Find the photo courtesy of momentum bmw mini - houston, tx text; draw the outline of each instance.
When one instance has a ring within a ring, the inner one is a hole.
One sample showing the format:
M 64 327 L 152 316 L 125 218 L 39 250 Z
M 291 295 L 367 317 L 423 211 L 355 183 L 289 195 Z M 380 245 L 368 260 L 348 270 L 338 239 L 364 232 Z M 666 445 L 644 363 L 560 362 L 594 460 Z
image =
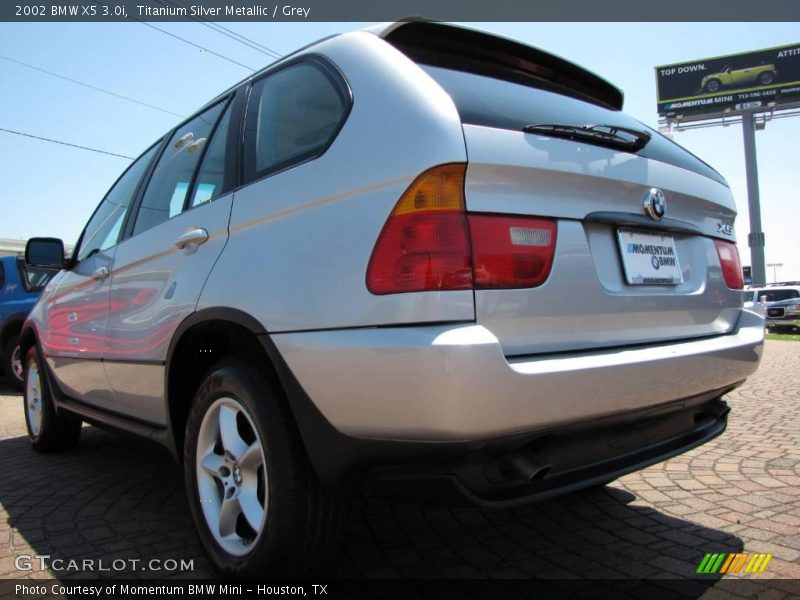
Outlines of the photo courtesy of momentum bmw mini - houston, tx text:
M 24 367 L 24 411 L 30 442 L 41 452 L 64 452 L 78 444 L 84 420 L 163 442 L 182 466 L 191 515 L 211 565 L 222 575 L 234 577 L 313 573 L 335 546 L 350 496 L 389 489 L 465 499 L 482 507 L 512 507 L 612 481 L 706 443 L 724 432 L 730 407 L 721 397 L 743 383 L 759 366 L 764 336 L 764 315 L 742 307 L 742 271 L 732 229 L 736 212 L 731 190 L 717 170 L 622 111 L 623 92 L 595 74 L 540 49 L 473 29 L 412 20 L 331 36 L 280 59 L 217 96 L 153 143 L 125 170 L 100 203 L 67 260 L 58 238 L 31 238 L 24 253 L 28 268 L 59 268 L 29 316 L 19 338 Z

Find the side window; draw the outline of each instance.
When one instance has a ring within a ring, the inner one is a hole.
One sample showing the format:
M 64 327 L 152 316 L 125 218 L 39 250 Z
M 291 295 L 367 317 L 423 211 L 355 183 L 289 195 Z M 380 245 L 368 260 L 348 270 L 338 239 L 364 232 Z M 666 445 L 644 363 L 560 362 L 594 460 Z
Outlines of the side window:
M 206 151 L 196 180 L 192 200 L 189 206 L 193 207 L 211 200 L 219 196 L 222 191 L 225 181 L 226 150 L 231 120 L 232 103 L 227 109 L 215 131 Z
M 285 68 L 255 83 L 248 104 L 244 138 L 245 155 L 244 160 L 245 182 L 317 156 L 325 150 L 336 134 L 348 110 L 348 102 L 341 84 L 322 66 L 308 61 Z
M 52 278 L 59 270 L 25 265 L 24 259 L 19 259 L 17 263 L 21 280 L 26 290 L 30 292 L 42 290 Z
M 208 138 L 225 104 L 221 102 L 177 129 L 166 146 L 153 172 L 139 207 L 133 230 L 133 235 L 141 233 L 157 225 L 182 212 L 194 171 L 201 157 Z
M 134 162 L 115 184 L 98 207 L 86 226 L 77 255 L 79 261 L 83 260 L 96 252 L 105 250 L 115 245 L 118 241 L 123 222 L 142 177 L 156 154 L 159 144 L 156 144 Z

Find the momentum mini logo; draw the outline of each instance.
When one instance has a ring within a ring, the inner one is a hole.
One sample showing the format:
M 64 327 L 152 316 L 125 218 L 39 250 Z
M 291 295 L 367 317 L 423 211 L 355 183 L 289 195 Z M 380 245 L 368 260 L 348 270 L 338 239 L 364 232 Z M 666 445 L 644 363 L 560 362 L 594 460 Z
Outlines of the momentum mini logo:
M 752 553 L 707 553 L 696 570 L 697 574 L 718 574 L 759 573 L 763 573 L 774 554 Z

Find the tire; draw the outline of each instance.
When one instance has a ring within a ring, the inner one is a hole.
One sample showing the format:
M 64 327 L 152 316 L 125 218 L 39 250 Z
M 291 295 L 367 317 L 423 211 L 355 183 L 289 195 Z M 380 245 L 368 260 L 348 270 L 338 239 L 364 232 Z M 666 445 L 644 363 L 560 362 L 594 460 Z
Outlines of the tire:
M 78 443 L 81 433 L 82 421 L 75 417 L 57 414 L 45 370 L 39 349 L 35 346 L 28 350 L 25 361 L 23 399 L 26 425 L 31 443 L 34 449 L 43 453 L 67 451 Z
M 23 390 L 23 362 L 20 354 L 19 341 L 19 334 L 13 334 L 7 341 L 2 352 L 2 363 L 3 371 L 11 385 L 19 390 Z
M 774 72 L 765 72 L 758 75 L 758 80 L 761 85 L 769 85 L 774 82 Z
M 327 554 L 336 544 L 341 533 L 345 514 L 341 500 L 322 492 L 306 456 L 297 429 L 276 384 L 242 360 L 230 359 L 217 364 L 210 371 L 196 393 L 187 421 L 183 456 L 185 485 L 192 515 L 200 538 L 212 565 L 223 576 L 236 578 L 308 575 L 323 565 Z
M 721 86 L 721 82 L 717 79 L 712 79 L 707 82 L 707 83 L 706 87 L 707 91 L 712 93 L 717 91 L 719 90 Z

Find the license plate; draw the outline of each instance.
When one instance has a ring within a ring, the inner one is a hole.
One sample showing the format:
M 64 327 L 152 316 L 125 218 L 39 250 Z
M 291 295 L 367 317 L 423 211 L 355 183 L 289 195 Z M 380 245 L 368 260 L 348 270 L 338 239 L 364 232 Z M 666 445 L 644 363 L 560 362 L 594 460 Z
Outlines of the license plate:
M 669 234 L 625 229 L 618 229 L 618 240 L 627 283 L 631 285 L 676 285 L 684 282 L 673 237 Z

